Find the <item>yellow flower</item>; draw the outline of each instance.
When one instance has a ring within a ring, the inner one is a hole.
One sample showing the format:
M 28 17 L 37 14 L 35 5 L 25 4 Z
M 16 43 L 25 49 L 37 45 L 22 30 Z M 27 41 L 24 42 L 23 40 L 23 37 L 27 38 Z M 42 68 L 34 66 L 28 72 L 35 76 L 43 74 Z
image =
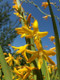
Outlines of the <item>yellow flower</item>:
M 16 28 L 15 30 L 16 30 L 18 34 L 25 34 L 23 35 L 27 38 L 31 38 L 34 37 L 35 38 L 39 38 L 37 39 L 45 37 L 48 33 L 49 32 L 39 32 L 38 27 L 38 21 L 36 20 L 35 19 L 32 25 L 33 29 L 34 30 L 32 30 L 27 27 L 27 25 L 24 26 L 20 28 Z
M 20 34 L 22 39 L 23 37 L 27 36 L 26 35 L 22 27 L 20 28 L 15 28 L 15 29 L 17 32 L 17 34 Z M 27 25 L 24 26 L 27 27 Z
M 21 3 L 18 7 L 17 2 L 16 0 L 13 0 L 13 3 L 16 4 L 11 7 L 18 11 L 19 10 L 21 9 L 21 5 L 22 5 Z
M 11 7 L 15 9 L 15 10 L 14 14 L 19 17 L 22 18 L 23 18 L 21 14 L 20 16 L 20 13 L 19 13 L 21 9 L 21 5 L 23 4 L 20 4 L 19 7 L 16 0 L 13 0 L 13 3 L 16 4 Z
M 20 55 L 15 58 L 17 59 L 13 59 L 15 63 L 15 64 L 20 65 L 20 60 L 22 60 L 22 56 L 21 58 Z
M 5 58 L 6 62 L 10 65 L 9 66 L 13 65 L 13 61 L 12 63 L 14 57 L 9 53 L 8 55 L 10 56 Z
M 56 38 L 53 36 L 49 37 L 50 40 L 52 41 Z
M 18 70 L 14 67 L 14 71 L 12 71 L 18 75 L 21 75 Z
M 22 80 L 28 79 L 27 78 L 30 74 L 32 70 L 37 69 L 35 67 L 27 66 L 23 66 L 21 67 L 18 69 L 17 70 L 14 66 L 14 71 L 12 72 L 16 73 L 16 74 L 19 78 L 19 75 L 21 79 L 22 77 Z
M 38 51 L 34 51 L 28 50 L 26 48 L 27 53 L 33 54 L 34 55 L 30 58 L 29 58 L 27 62 L 30 63 L 37 58 L 38 58 L 38 67 L 40 70 L 43 63 L 43 59 L 45 59 L 47 62 L 52 64 L 55 65 L 55 64 L 48 56 L 52 55 L 53 57 L 56 53 L 54 51 L 50 50 L 44 50 L 42 47 L 41 42 L 40 44 L 39 40 L 35 40 L 36 48 L 37 46 Z
M 20 52 L 27 61 L 28 59 L 26 55 L 26 49 L 29 45 L 30 47 L 30 44 L 26 44 L 26 45 L 20 47 L 10 46 L 15 49 L 13 50 L 18 50 L 16 52 L 18 55 Z
M 48 6 L 48 2 L 42 2 L 42 7 L 46 8 Z
M 14 71 L 13 72 L 17 75 L 13 77 L 15 78 L 16 77 L 18 78 L 15 80 L 21 80 L 19 79 L 23 78 L 23 73 L 20 73 L 14 66 Z
M 49 63 L 48 68 L 50 74 L 55 70 L 57 70 L 57 66 L 55 65 L 50 65 Z
M 46 20 L 48 19 L 48 15 L 42 17 Z
M 12 66 L 13 65 L 13 61 L 16 63 L 14 64 L 20 65 L 19 59 L 18 58 L 14 59 L 15 58 L 11 55 L 13 54 L 8 53 L 10 54 L 8 54 L 9 56 L 5 58 L 6 62 L 10 65 L 8 66 Z
M 37 69 L 34 67 L 30 67 L 32 66 L 28 67 L 30 66 L 25 66 L 23 67 L 18 70 L 19 72 L 25 74 L 23 76 L 23 80 L 27 79 L 27 78 L 30 74 L 32 70 Z
M 47 8 L 48 4 L 48 2 L 42 2 L 42 7 L 44 7 L 44 9 Z M 51 1 L 50 4 L 53 4 Z

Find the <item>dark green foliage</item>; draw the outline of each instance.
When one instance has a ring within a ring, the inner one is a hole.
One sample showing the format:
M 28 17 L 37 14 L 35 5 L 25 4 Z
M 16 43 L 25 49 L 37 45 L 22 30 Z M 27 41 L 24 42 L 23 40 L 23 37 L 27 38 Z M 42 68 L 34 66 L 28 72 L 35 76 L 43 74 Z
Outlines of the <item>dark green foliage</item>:
M 6 51 L 10 52 L 10 50 L 8 44 L 11 44 L 9 43 L 13 42 L 13 40 L 17 35 L 15 31 L 10 27 L 5 27 L 7 28 L 3 28 L 3 29 L 0 33 L 0 45 L 2 46 L 3 52 L 8 52 Z
M 13 13 L 12 10 L 13 12 L 12 6 L 9 6 L 11 5 L 7 2 L 3 3 L 3 1 L 4 0 L 0 1 L 0 44 L 3 50 L 3 52 L 11 52 L 10 48 L 9 48 L 8 44 L 12 44 L 10 43 L 13 42 L 13 39 L 16 38 L 17 35 L 14 27 L 15 25 L 15 23 L 11 20 L 10 16 L 11 18 L 11 13 Z
M 7 24 L 8 21 L 9 23 L 10 19 L 10 13 L 12 9 L 9 4 L 8 2 L 3 3 L 3 2 L 4 1 L 0 2 L 0 29 L 1 27 L 1 26 Z

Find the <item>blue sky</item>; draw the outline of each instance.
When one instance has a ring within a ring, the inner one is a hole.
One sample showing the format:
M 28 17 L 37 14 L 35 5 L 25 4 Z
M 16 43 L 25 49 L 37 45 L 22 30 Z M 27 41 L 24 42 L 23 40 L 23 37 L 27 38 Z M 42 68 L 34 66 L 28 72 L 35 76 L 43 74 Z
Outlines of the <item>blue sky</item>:
M 34 16 L 36 20 L 37 18 L 39 25 L 39 30 L 42 31 L 48 31 L 48 35 L 46 37 L 42 38 L 42 40 L 43 48 L 45 46 L 49 46 L 46 48 L 45 49 L 49 50 L 47 49 L 54 47 L 53 43 L 52 43 L 48 37 L 49 37 L 53 35 L 54 37 L 54 34 L 52 22 L 51 18 L 49 16 L 47 20 L 45 20 L 41 17 L 45 16 L 45 15 L 41 13 L 38 9 L 31 4 L 27 3 L 29 4 L 23 3 L 23 5 L 22 5 L 25 11 L 31 13 L 33 17 Z M 42 5 L 42 2 L 46 2 L 48 0 L 31 0 L 29 1 L 34 1 L 34 3 L 38 5 L 42 11 L 48 14 L 50 14 L 49 12 L 49 8 L 48 6 L 45 10 L 41 5 Z M 21 46 L 25 44 L 25 40 L 23 37 L 21 40 L 20 36 L 21 35 L 17 36 L 16 40 L 15 38 L 12 44 L 14 46 Z M 52 7 L 54 14 L 60 18 L 60 12 L 56 10 L 58 9 L 56 8 L 52 5 Z M 50 0 L 50 2 L 56 2 L 57 6 L 60 5 L 59 2 L 59 0 Z M 60 35 L 60 31 L 59 33 L 60 30 L 59 23 L 56 18 L 57 28 L 58 26 L 59 37 Z M 12 15 L 11 19 L 14 20 L 17 18 L 14 14 L 13 16 L 13 12 L 12 14 L 11 17 Z M 12 7 L 13 4 L 13 0 L 9 0 L 9 4 L 10 3 Z M 56 57 L 54 57 L 56 56 L 52 57 L 52 58 L 56 63 Z M 22 27 L 20 26 L 22 25 L 18 26 L 18 27 Z M 7 1 L 8 1 L 8 0 L 4 0 Z

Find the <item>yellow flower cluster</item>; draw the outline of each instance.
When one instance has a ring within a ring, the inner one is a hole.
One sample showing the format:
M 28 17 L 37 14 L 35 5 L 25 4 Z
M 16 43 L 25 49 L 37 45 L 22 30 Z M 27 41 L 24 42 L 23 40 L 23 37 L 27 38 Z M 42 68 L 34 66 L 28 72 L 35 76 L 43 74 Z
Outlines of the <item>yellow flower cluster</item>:
M 15 46 L 12 46 L 12 48 L 13 48 L 18 51 L 16 51 L 16 54 L 20 54 L 21 53 L 26 60 L 26 63 L 30 63 L 33 61 L 37 58 L 38 62 L 37 65 L 38 65 L 38 69 L 41 69 L 41 67 L 43 63 L 43 59 L 46 60 L 48 63 L 51 63 L 52 65 L 55 65 L 55 63 L 52 61 L 52 59 L 51 60 L 49 56 L 51 56 L 51 55 L 54 56 L 57 53 L 52 50 L 44 50 L 40 41 L 40 38 L 42 38 L 45 37 L 48 34 L 48 32 L 41 32 L 38 30 L 38 21 L 37 20 L 34 20 L 33 24 L 32 25 L 33 30 L 32 29 L 29 29 L 29 27 L 27 26 L 27 24 L 24 26 L 21 27 L 21 28 L 17 28 L 15 29 L 17 31 L 17 33 L 21 35 L 21 37 L 25 37 L 25 38 L 34 38 L 34 43 L 35 43 L 37 50 L 37 51 L 32 51 L 32 50 L 27 49 L 28 46 L 32 46 L 30 44 L 26 44 L 27 45 L 21 46 L 21 47 L 15 47 Z M 28 74 L 30 73 L 31 70 L 30 71 L 28 70 L 27 73 L 25 73 L 25 75 L 24 75 L 24 79 L 26 79 L 28 77 Z M 25 54 L 28 53 L 32 55 L 30 58 L 28 59 L 27 55 Z M 24 69 L 22 68 L 22 71 L 21 72 L 23 72 L 25 68 Z M 36 69 L 34 68 L 34 69 Z M 32 68 L 32 67 L 31 68 Z M 32 69 L 33 70 L 33 69 Z M 26 76 L 25 76 L 26 75 Z
M 15 68 L 14 66 L 14 71 L 13 72 L 18 76 L 18 80 L 23 79 L 21 80 L 25 80 L 28 76 L 30 77 L 31 80 L 31 77 L 29 76 L 30 74 L 32 70 L 37 69 L 34 67 L 28 66 L 24 65 L 26 66 L 20 66 L 20 68 Z M 15 77 L 14 76 L 14 78 L 15 78 Z
M 48 70 L 50 74 L 55 71 L 56 73 L 57 67 L 58 66 L 54 65 L 48 64 Z
M 16 55 L 12 56 L 13 55 L 9 53 L 8 55 L 9 56 L 5 58 L 5 59 L 9 65 L 10 66 L 14 66 L 14 68 L 13 72 L 15 75 L 14 77 L 13 75 L 13 80 L 16 80 L 14 79 L 19 80 L 22 79 L 23 80 L 27 79 L 28 75 L 30 78 L 32 75 L 31 74 L 31 70 L 32 72 L 35 68 L 36 69 L 40 70 L 42 66 L 43 62 L 43 60 L 45 60 L 49 63 L 53 65 L 55 65 L 55 64 L 49 56 L 53 56 L 57 53 L 52 49 L 48 50 L 43 49 L 41 42 L 41 38 L 45 37 L 46 35 L 47 37 L 48 32 L 47 31 L 43 32 L 40 32 L 38 26 L 38 20 L 37 22 L 36 18 L 32 24 L 32 26 L 29 26 L 30 22 L 31 15 L 30 13 L 27 19 L 27 20 L 22 18 L 24 18 L 23 15 L 20 15 L 21 6 L 20 4 L 19 8 L 16 2 L 16 0 L 14 0 L 14 4 L 16 4 L 12 7 L 15 9 L 15 13 L 14 14 L 23 19 L 24 20 L 24 26 L 17 28 L 14 29 L 17 31 L 17 34 L 21 35 L 21 38 L 26 37 L 24 38 L 29 39 L 33 38 L 36 50 L 35 51 L 27 49 L 28 46 L 33 46 L 33 44 L 26 44 L 23 46 L 18 47 L 14 46 L 10 46 L 16 51 Z M 37 59 L 37 64 L 38 68 L 26 65 L 21 66 L 20 61 L 24 58 L 26 60 L 26 64 L 30 63 L 31 65 L 32 61 L 33 61 Z M 47 1 L 45 4 L 44 2 L 42 6 L 45 6 L 45 9 L 48 5 Z M 28 54 L 32 55 L 31 56 L 31 57 L 28 58 L 27 55 Z M 51 41 L 53 41 L 54 37 L 52 40 L 50 37 Z M 48 17 L 49 16 L 46 16 L 46 20 Z M 29 79 L 31 80 L 31 78 Z M 19 56 L 16 56 L 17 55 Z M 17 76 L 17 79 L 16 78 Z

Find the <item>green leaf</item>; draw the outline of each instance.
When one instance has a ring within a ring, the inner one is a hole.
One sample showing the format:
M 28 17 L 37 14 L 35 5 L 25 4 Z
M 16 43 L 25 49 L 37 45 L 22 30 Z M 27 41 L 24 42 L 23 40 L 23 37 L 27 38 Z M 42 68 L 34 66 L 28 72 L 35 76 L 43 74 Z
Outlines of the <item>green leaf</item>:
M 5 59 L 1 46 L 0 47 L 0 61 L 3 73 L 4 73 L 4 76 L 5 80 L 12 80 L 12 75 L 10 70 L 5 60 Z
M 51 16 L 53 25 L 53 28 L 55 36 L 56 47 L 56 51 L 57 63 L 58 70 L 59 80 L 60 80 L 60 48 L 59 37 L 57 27 L 56 23 L 53 12 L 51 7 L 50 2 L 51 1 L 47 0 L 48 3 Z

